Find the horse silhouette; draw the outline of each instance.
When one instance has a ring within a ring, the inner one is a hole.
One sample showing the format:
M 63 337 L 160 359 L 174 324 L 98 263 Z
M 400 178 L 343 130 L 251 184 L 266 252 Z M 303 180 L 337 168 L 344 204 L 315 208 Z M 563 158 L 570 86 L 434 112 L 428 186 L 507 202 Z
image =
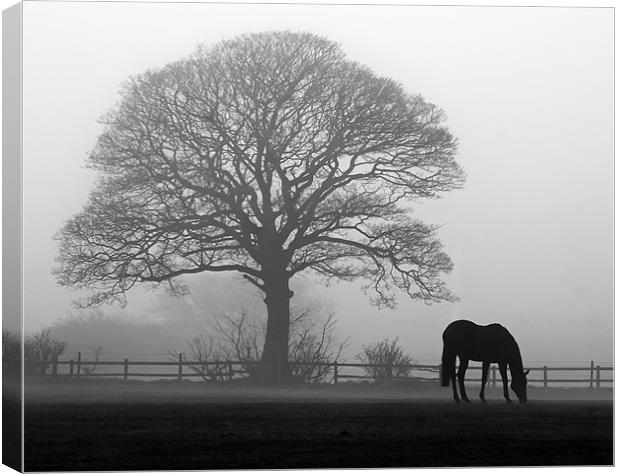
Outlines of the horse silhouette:
M 456 356 L 459 356 L 458 383 L 462 400 L 469 403 L 464 384 L 465 374 L 470 360 L 482 362 L 482 380 L 480 394 L 481 402 L 486 403 L 484 392 L 490 364 L 494 362 L 498 364 L 503 384 L 503 393 L 507 403 L 512 403 L 509 396 L 507 377 L 507 365 L 510 369 L 512 381 L 511 386 L 520 403 L 527 403 L 526 387 L 528 370 L 524 372 L 522 360 L 518 344 L 508 330 L 499 324 L 491 324 L 484 327 L 467 320 L 458 320 L 449 324 L 443 333 L 443 347 L 441 371 L 441 386 L 448 386 L 452 383 L 454 401 L 460 402 L 456 385 Z

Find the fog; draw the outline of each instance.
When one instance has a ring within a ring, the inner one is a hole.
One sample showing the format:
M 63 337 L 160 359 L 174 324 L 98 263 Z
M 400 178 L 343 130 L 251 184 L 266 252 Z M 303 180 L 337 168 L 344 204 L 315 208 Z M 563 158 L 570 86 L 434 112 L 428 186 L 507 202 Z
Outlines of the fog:
M 312 280 L 303 280 L 304 297 L 320 302 L 320 307 L 335 314 L 339 338 L 351 338 L 345 354 L 350 359 L 366 344 L 395 336 L 417 362 L 438 362 L 441 351 L 441 332 L 450 321 L 464 317 L 482 324 L 501 322 L 516 336 L 526 363 L 610 363 L 613 355 L 613 9 L 276 5 L 85 3 L 28 2 L 24 4 L 24 254 L 25 329 L 33 332 L 79 312 L 70 305 L 75 293 L 58 286 L 50 272 L 57 250 L 53 236 L 67 219 L 82 209 L 96 176 L 82 165 L 102 128 L 97 119 L 117 103 L 119 86 L 130 76 L 192 54 L 198 44 L 210 44 L 243 33 L 270 30 L 309 31 L 339 42 L 349 57 L 401 82 L 407 91 L 419 94 L 445 111 L 449 130 L 460 140 L 458 160 L 468 174 L 465 187 L 436 201 L 414 203 L 415 214 L 424 221 L 441 225 L 439 235 L 456 268 L 445 279 L 460 301 L 429 306 L 402 296 L 395 310 L 377 310 L 360 289 L 360 283 L 337 283 L 327 288 Z M 205 316 L 228 311 L 204 301 L 172 319 L 169 308 L 184 308 L 161 290 L 150 292 L 140 288 L 130 291 L 126 309 L 106 305 L 100 309 L 109 317 L 166 328 L 161 339 L 148 350 L 138 336 L 124 351 L 166 350 L 166 334 L 170 335 L 169 347 L 180 344 Z M 208 292 L 197 280 L 188 279 L 195 293 Z M 252 293 L 250 286 L 241 286 L 230 294 Z

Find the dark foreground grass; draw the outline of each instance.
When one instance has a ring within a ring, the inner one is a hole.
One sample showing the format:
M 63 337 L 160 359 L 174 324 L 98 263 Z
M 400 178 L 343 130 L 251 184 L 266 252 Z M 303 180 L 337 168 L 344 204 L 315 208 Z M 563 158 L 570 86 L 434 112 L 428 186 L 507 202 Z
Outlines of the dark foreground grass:
M 27 471 L 98 470 L 171 470 L 194 469 L 384 467 L 609 465 L 613 463 L 612 402 L 536 402 L 525 405 L 507 405 L 500 403 L 461 405 L 443 402 L 397 400 L 364 402 L 289 401 L 242 403 L 139 403 L 134 402 L 102 403 L 31 403 L 26 406 L 25 429 L 25 466 Z

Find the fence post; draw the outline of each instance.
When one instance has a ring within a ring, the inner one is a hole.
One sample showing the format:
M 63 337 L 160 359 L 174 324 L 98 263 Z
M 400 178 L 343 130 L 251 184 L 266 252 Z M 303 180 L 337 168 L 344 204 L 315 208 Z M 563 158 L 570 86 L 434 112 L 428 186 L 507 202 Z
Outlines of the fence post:
M 178 380 L 181 381 L 183 373 L 182 370 L 183 364 L 182 366 L 183 360 L 183 354 L 181 353 L 179 353 L 178 358 L 179 365 L 178 366 Z
M 334 369 L 333 382 L 334 384 L 338 383 L 338 361 L 334 362 Z
M 58 367 L 58 356 L 54 356 L 52 366 L 52 376 L 56 376 L 57 375 Z
M 548 386 L 548 377 L 547 368 L 546 364 L 543 368 L 543 376 L 544 388 L 547 388 Z
M 73 376 L 74 374 L 74 362 L 72 358 L 69 362 L 70 362 L 69 367 L 69 375 Z
M 124 361 L 124 371 L 123 375 L 125 381 L 126 380 L 128 379 L 128 371 L 129 363 L 127 358 L 125 358 Z
M 591 361 L 590 368 L 590 389 L 592 389 L 594 384 L 594 363 L 595 362 Z
M 81 352 L 78 352 L 77 363 L 77 376 L 80 377 L 81 373 Z
M 596 385 L 597 389 L 600 388 L 601 379 L 600 378 L 600 365 L 597 365 L 596 368 Z
M 496 388 L 497 383 L 496 372 L 496 368 L 494 365 L 492 368 L 492 387 L 495 388 Z
M 232 361 L 228 361 L 228 380 L 231 381 L 232 381 L 233 377 L 233 365 Z

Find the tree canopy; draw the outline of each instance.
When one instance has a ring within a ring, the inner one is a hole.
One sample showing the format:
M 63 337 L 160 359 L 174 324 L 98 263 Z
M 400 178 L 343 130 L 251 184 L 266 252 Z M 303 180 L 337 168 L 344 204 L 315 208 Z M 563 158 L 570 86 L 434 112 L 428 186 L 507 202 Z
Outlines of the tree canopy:
M 312 271 L 328 279 L 347 280 L 361 278 L 376 303 L 391 306 L 397 289 L 428 303 L 453 298 L 440 276 L 453 268 L 436 235 L 436 228 L 411 216 L 411 201 L 434 197 L 461 186 L 465 175 L 455 160 L 457 142 L 444 125 L 443 111 L 416 95 L 408 94 L 397 81 L 374 74 L 369 68 L 348 59 L 338 44 L 310 33 L 268 32 L 240 36 L 209 47 L 200 47 L 192 56 L 131 78 L 122 86 L 120 104 L 103 118 L 104 129 L 88 159 L 88 165 L 101 173 L 84 209 L 66 223 L 57 236 L 60 247 L 55 272 L 60 285 L 92 290 L 80 304 L 92 307 L 107 301 L 125 301 L 126 292 L 138 283 L 168 283 L 172 291 L 184 290 L 175 277 L 202 272 L 237 271 L 268 295 L 270 275 L 279 267 L 288 279 L 301 271 Z

